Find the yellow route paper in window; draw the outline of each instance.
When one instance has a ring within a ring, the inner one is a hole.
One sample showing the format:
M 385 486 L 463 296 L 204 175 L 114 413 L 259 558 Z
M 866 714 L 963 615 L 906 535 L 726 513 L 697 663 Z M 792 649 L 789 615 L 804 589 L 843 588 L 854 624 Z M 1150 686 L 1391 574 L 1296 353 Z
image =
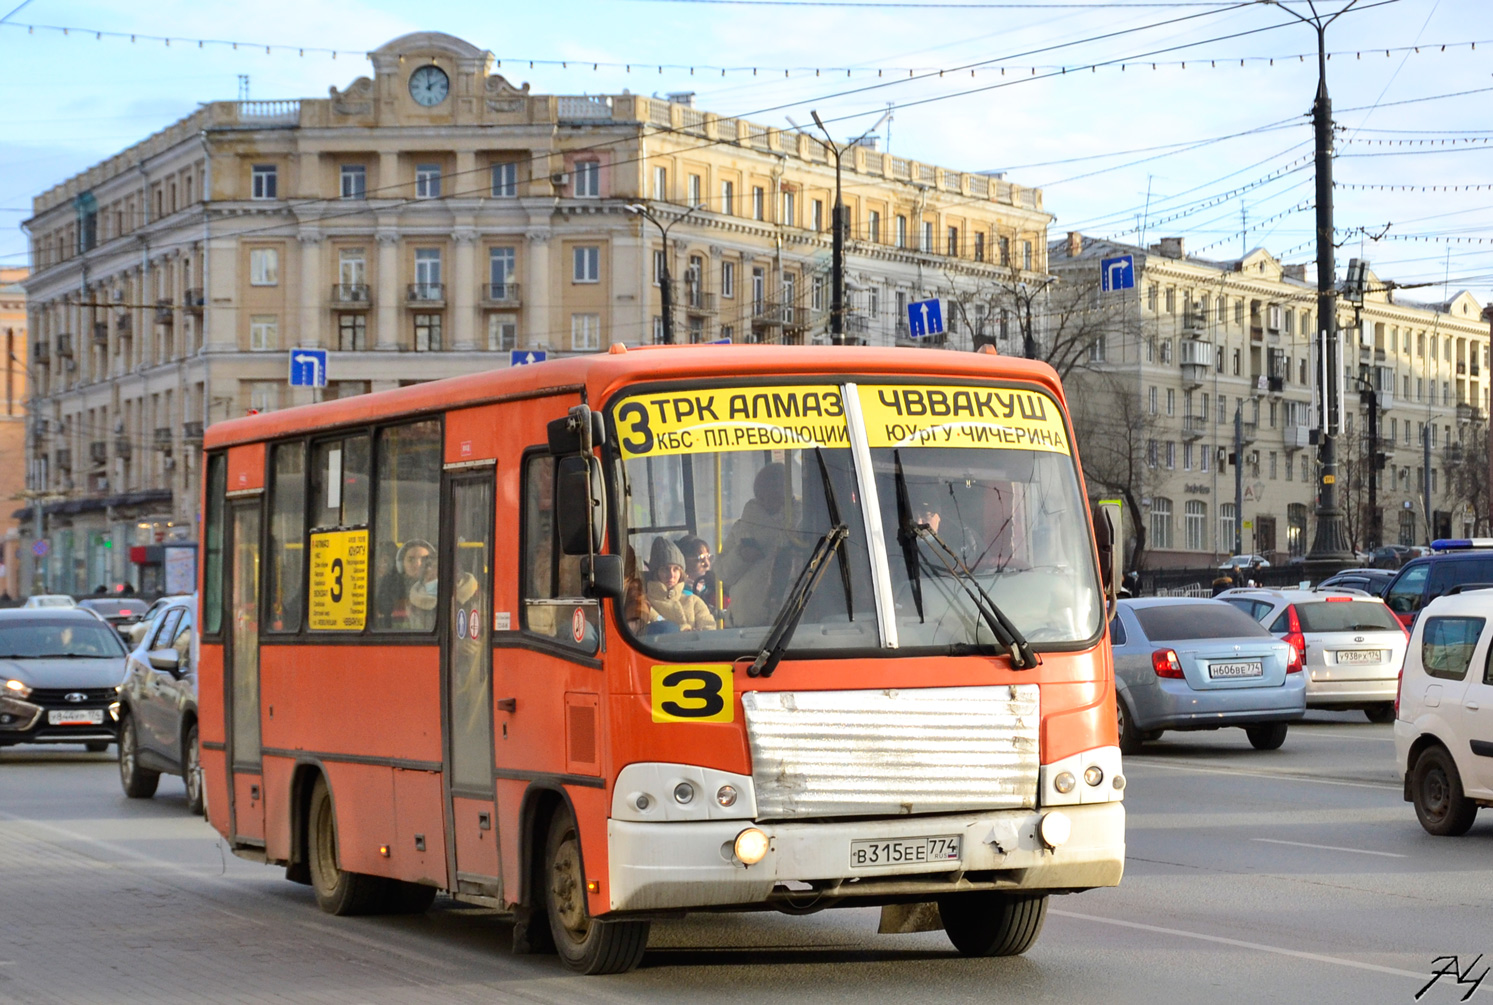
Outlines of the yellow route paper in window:
M 1062 412 L 1050 396 L 1035 390 L 948 385 L 862 384 L 857 387 L 870 448 L 947 447 L 1033 450 L 1072 454 Z

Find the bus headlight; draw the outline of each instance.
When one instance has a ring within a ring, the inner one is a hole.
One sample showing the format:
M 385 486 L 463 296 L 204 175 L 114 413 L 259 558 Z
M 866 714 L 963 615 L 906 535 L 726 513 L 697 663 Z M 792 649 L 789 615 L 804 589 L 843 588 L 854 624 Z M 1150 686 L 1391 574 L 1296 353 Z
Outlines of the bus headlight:
M 1061 794 L 1067 794 L 1073 791 L 1076 784 L 1076 780 L 1073 774 L 1067 771 L 1064 771 L 1057 774 L 1053 780 L 1053 786 L 1055 790 Z
M 1043 842 L 1051 849 L 1055 849 L 1066 842 L 1071 835 L 1072 827 L 1070 818 L 1060 811 L 1052 811 L 1045 814 L 1040 821 L 1038 829 L 1039 835 Z
M 769 849 L 769 837 L 759 829 L 753 827 L 744 830 L 737 835 L 733 847 L 733 851 L 737 859 L 745 865 L 750 866 L 758 863 L 765 857 Z
M 736 802 L 738 797 L 738 793 L 735 787 L 729 784 L 725 784 L 720 787 L 717 792 L 716 797 L 718 804 L 723 807 L 732 807 Z
M 688 804 L 693 801 L 695 793 L 693 785 L 688 782 L 680 782 L 675 787 L 673 791 L 674 798 L 679 804 L 684 805 Z
M 1091 787 L 1100 785 L 1104 778 L 1104 773 L 1103 769 L 1096 765 L 1091 765 L 1084 771 L 1084 780 Z

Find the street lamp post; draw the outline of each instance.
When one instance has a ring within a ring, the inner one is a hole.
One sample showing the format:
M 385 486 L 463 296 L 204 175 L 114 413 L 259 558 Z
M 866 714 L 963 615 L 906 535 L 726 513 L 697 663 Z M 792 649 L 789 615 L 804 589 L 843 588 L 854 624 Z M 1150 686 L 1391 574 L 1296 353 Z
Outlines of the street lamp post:
M 1023 359 L 1037 359 L 1037 349 L 1032 316 L 1032 301 L 1056 278 L 1050 276 L 1034 289 L 1024 282 L 1018 283 L 1014 290 L 1022 312 L 1020 318 L 1023 329 Z
M 814 122 L 825 134 L 825 138 L 812 137 L 822 145 L 835 162 L 835 197 L 832 212 L 832 242 L 830 330 L 832 345 L 844 345 L 845 286 L 844 277 L 844 253 L 845 233 L 848 228 L 847 212 L 842 199 L 842 157 L 845 152 L 857 145 L 878 128 L 892 113 L 887 112 L 859 137 L 843 145 L 835 143 L 817 111 L 811 110 L 810 114 Z
M 663 246 L 661 254 L 659 273 L 663 335 L 663 344 L 674 345 L 672 312 L 673 304 L 673 293 L 669 265 L 668 233 L 677 224 L 687 219 L 698 210 L 704 208 L 703 204 L 692 206 L 683 214 L 672 220 L 666 225 L 661 221 L 648 205 L 640 203 L 626 205 L 627 211 L 633 213 L 654 224 L 660 231 Z

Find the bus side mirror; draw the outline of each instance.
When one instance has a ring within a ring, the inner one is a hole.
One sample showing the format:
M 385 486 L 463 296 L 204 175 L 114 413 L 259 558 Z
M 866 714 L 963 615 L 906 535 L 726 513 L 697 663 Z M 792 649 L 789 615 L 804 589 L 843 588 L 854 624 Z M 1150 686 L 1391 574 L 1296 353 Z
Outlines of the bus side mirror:
M 549 422 L 546 427 L 548 450 L 552 456 L 561 457 L 590 452 L 605 442 L 605 429 L 602 415 L 593 411 L 585 404 L 572 407 L 566 416 Z
M 1118 596 L 1118 587 L 1114 559 L 1114 530 L 1107 507 L 1101 506 L 1093 509 L 1092 518 L 1094 534 L 1100 565 L 1100 574 L 1107 600 Z
M 599 461 L 588 453 L 560 457 L 556 468 L 554 497 L 556 510 L 556 525 L 563 554 L 572 556 L 593 554 L 601 549 L 606 521 L 606 502 Z
M 594 555 L 582 560 L 582 575 L 590 585 L 589 591 L 592 596 L 599 598 L 608 598 L 619 601 L 623 599 L 625 592 L 625 583 L 622 557 L 615 555 Z

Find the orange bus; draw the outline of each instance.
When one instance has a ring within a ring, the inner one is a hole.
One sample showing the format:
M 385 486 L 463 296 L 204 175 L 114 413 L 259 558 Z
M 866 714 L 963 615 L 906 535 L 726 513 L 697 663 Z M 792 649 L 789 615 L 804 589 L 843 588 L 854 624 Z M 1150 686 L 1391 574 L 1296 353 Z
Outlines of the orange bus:
M 838 347 L 707 346 L 628 348 L 473 375 L 223 422 L 206 435 L 201 596 L 200 738 L 210 820 L 239 855 L 282 866 L 332 914 L 424 911 L 437 891 L 511 915 L 517 951 L 555 952 L 580 973 L 624 972 L 641 960 L 651 919 L 705 911 L 881 906 L 883 932 L 943 929 L 964 955 L 1019 954 L 1038 938 L 1050 895 L 1118 884 L 1124 861 L 1123 786 L 1107 625 L 1109 541 L 1094 532 L 1061 385 L 1047 365 L 988 354 Z

